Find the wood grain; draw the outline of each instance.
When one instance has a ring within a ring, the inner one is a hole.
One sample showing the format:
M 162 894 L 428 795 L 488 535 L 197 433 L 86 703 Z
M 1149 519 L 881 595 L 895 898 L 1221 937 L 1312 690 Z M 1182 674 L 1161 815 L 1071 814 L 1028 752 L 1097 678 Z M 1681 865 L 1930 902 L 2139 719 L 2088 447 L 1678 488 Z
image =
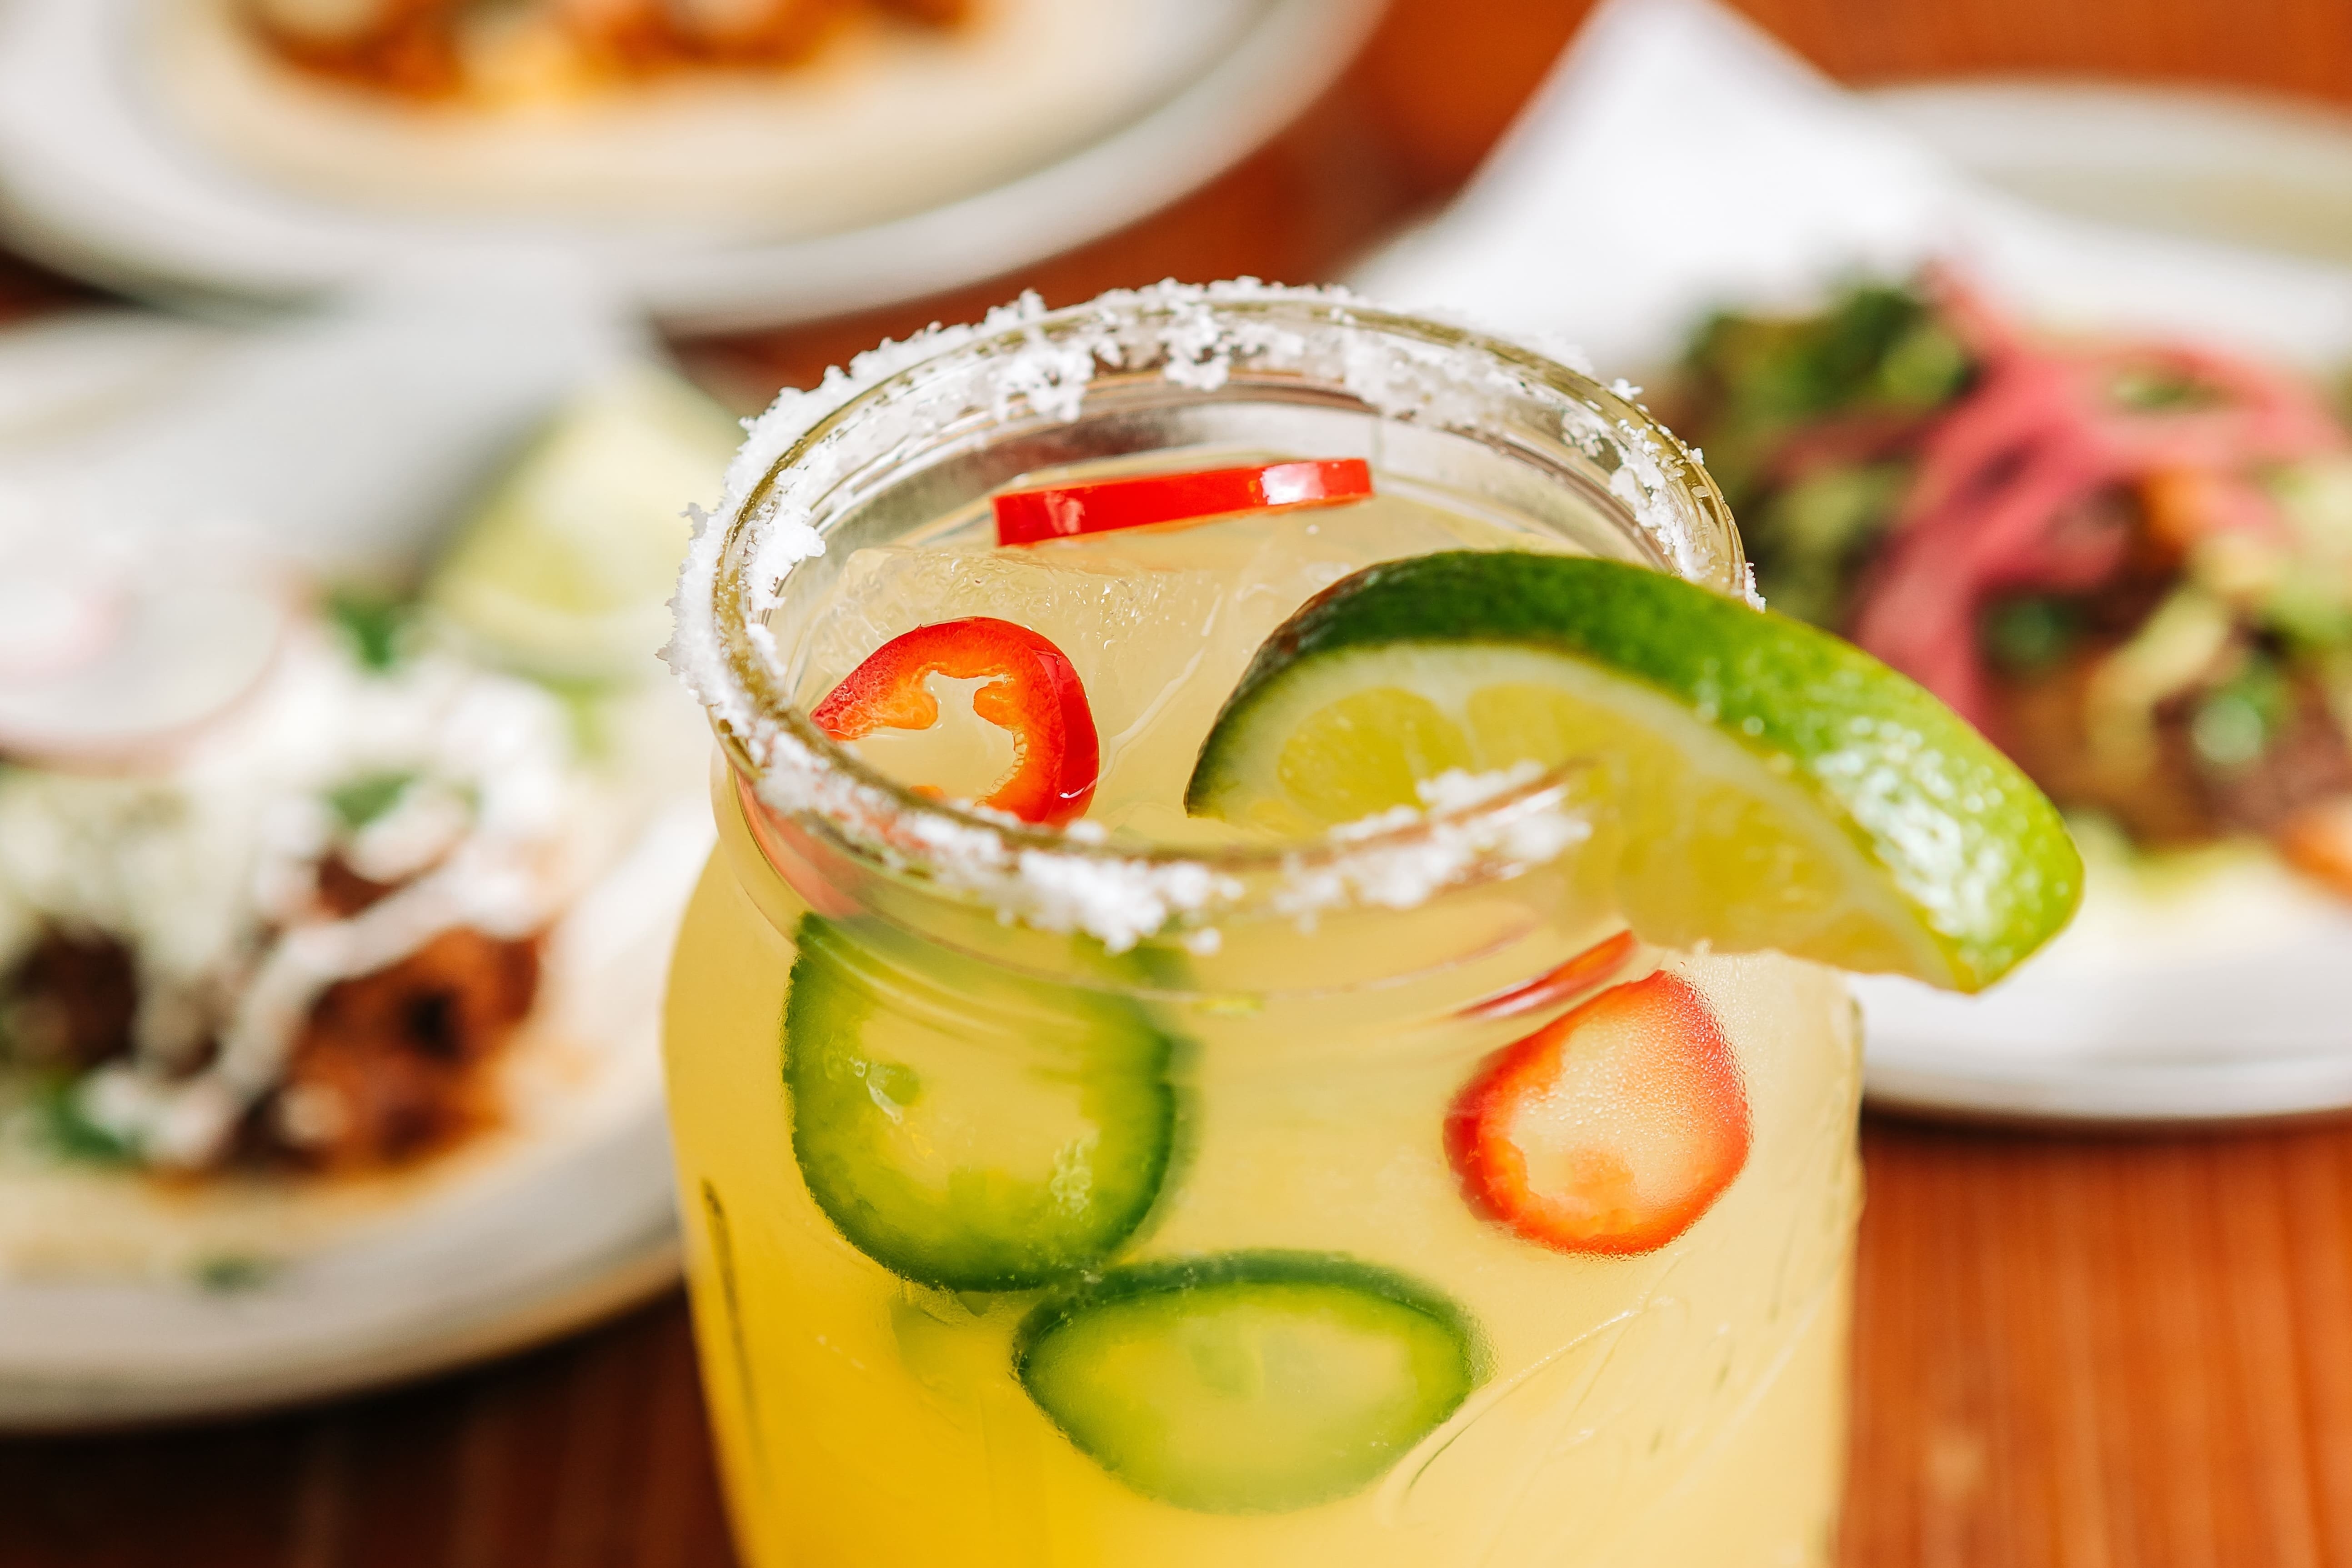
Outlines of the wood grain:
M 2053 1139 L 1879 1124 L 1870 1129 L 1855 1384 L 1855 1468 L 1845 1526 L 1848 1563 L 2097 1567 L 2352 1563 L 2352 1139 L 2340 1126 L 2187 1138 Z
M 2168 1138 L 2039 1138 L 1876 1121 L 1868 1127 L 1854 1399 L 1854 1459 L 1843 1553 L 1852 1568 L 2352 1568 L 2352 1130 L 2337 1126 Z M 415 1388 L 267 1419 L 117 1436 L 0 1442 L 0 1568 L 722 1568 L 730 1563 L 682 1308 L 673 1300 L 558 1347 Z M 752 403 L 890 333 L 967 314 L 1026 285 L 1058 301 L 1166 276 L 1324 277 L 1459 183 L 1535 84 L 1585 9 L 1559 0 L 1398 0 L 1371 47 L 1327 100 L 1255 157 L 1171 211 L 1046 265 L 946 298 L 807 328 L 686 345 L 699 365 Z M 1850 81 L 1989 69 L 2104 74 L 2271 90 L 2352 104 L 2352 8 L 2326 0 L 1747 0 L 1745 10 Z M 68 301 L 77 291 L 0 257 L 0 317 Z

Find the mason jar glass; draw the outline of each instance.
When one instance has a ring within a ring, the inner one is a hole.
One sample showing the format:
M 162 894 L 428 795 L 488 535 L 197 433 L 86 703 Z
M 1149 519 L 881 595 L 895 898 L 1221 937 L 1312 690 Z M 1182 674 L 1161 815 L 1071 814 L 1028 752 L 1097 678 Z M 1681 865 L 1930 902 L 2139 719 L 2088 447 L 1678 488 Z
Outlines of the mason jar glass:
M 1148 289 L 1050 314 L 1030 303 L 869 356 L 760 423 L 688 565 L 674 660 L 714 712 L 719 844 L 686 920 L 672 970 L 666 1052 L 695 1321 L 734 1522 L 753 1568 L 962 1564 L 1217 1567 L 1826 1563 L 1842 1480 L 1859 1069 L 1853 1012 L 1832 973 L 1779 954 L 1707 952 L 1707 913 L 1664 898 L 1628 917 L 1618 873 L 1630 847 L 1580 781 L 1595 758 L 1426 813 L 1303 844 L 1192 847 L 1024 826 L 895 784 L 812 724 L 805 648 L 843 563 L 863 546 L 972 542 L 991 491 L 1039 470 L 1202 467 L 1236 451 L 1369 459 L 1384 486 L 1570 547 L 1741 593 L 1746 571 L 1730 518 L 1703 471 L 1636 405 L 1549 356 L 1469 330 L 1379 311 L 1340 294 L 1243 285 Z M 1745 1160 L 1701 1217 L 1654 1247 L 1577 1250 L 1532 1244 L 1471 1201 L 1458 1144 L 1465 1093 L 1507 1050 L 1588 1002 L 1598 982 L 1693 996 L 1735 1063 Z

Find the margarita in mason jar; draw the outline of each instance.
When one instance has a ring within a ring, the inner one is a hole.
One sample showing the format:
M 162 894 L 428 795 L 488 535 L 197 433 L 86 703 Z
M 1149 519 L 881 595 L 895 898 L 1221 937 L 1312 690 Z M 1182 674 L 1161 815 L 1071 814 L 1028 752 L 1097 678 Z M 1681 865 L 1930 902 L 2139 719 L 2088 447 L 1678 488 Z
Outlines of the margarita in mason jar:
M 1842 644 L 1754 608 L 1730 519 L 1691 458 L 1628 399 L 1525 350 L 1321 292 L 1245 285 L 1148 289 L 1051 315 L 1028 305 L 876 353 L 759 423 L 684 571 L 673 661 L 714 712 L 720 842 L 679 939 L 668 1011 L 668 1068 L 698 1341 L 740 1539 L 754 1565 L 883 1565 L 1799 1564 L 1828 1561 L 1842 1468 L 1860 1041 L 1836 968 L 1889 971 L 1974 990 L 2030 952 L 2072 910 L 2079 867 L 2047 803 L 1931 698 Z

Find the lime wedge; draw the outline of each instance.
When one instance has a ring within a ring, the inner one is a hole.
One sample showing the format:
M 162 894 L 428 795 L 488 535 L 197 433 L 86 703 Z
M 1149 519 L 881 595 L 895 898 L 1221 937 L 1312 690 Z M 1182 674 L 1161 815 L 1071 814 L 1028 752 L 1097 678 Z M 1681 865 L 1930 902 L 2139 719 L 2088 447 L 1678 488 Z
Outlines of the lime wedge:
M 668 599 L 689 532 L 682 514 L 688 502 L 709 500 L 741 434 L 736 423 L 717 405 L 669 372 L 640 364 L 584 394 L 562 411 L 493 488 L 442 560 L 425 591 L 426 603 L 449 625 L 492 657 L 542 677 L 605 679 L 657 674 L 655 654 L 669 634 Z
M 1569 766 L 1597 817 L 1583 865 L 1641 935 L 1666 946 L 1780 951 L 1854 971 L 1905 973 L 1952 990 L 1978 991 L 2015 965 L 2065 923 L 2080 898 L 2082 863 L 2055 810 L 2015 766 L 1925 690 L 1844 642 L 1675 578 L 1618 563 L 1542 553 L 1444 552 L 1374 566 L 1342 580 L 1307 605 L 1264 644 L 1206 739 L 1185 797 L 1190 812 L 1298 836 L 1419 801 L 1416 784 L 1448 771 Z

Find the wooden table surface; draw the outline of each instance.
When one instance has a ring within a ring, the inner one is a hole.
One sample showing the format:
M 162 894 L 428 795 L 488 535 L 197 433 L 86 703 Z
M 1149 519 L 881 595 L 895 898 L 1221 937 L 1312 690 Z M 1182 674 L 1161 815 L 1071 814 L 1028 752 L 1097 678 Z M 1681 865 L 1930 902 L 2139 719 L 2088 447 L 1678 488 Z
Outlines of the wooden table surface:
M 1865 1129 L 1870 1197 L 1863 1224 L 1852 1475 L 1843 1558 L 1853 1568 L 2352 1568 L 2352 1128 L 2337 1125 L 2182 1137 L 2057 1137 L 1976 1132 L 1875 1121 Z M 0 1565 L 10 1568 L 711 1568 L 732 1562 L 714 1485 L 683 1309 L 673 1297 L 599 1331 L 503 1363 L 369 1398 L 238 1423 L 124 1436 L 0 1442 Z M 1339 89 L 1275 144 L 1179 207 L 1076 254 L 961 295 L 819 326 L 688 347 L 701 369 L 751 394 L 806 376 L 885 334 L 968 313 L 1028 285 L 1058 302 L 1165 276 L 1320 278 L 1460 182 L 1508 120 L 1584 11 L 1580 0 L 1398 0 L 1376 40 Z M 2352 9 L 2334 0 L 1743 0 L 1749 13 L 1843 79 L 1867 82 L 1978 69 L 2057 70 L 2249 87 L 2352 105 Z M 68 288 L 0 258 L 0 317 L 72 297 Z

